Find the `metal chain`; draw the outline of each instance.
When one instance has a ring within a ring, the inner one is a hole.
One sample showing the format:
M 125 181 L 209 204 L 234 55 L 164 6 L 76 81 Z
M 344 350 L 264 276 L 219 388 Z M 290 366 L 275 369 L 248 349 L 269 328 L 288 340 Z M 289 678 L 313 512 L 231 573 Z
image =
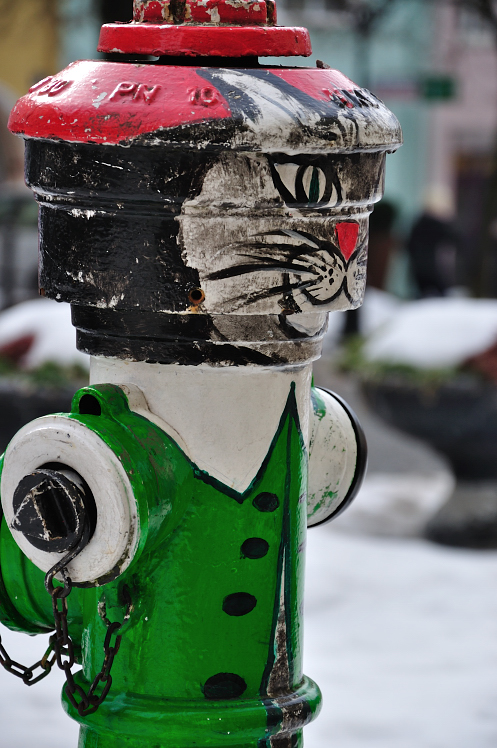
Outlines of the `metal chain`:
M 123 623 L 109 621 L 106 615 L 105 603 L 99 603 L 98 612 L 107 628 L 104 644 L 104 658 L 101 670 L 97 673 L 87 693 L 76 683 L 71 669 L 76 661 L 73 643 L 68 631 L 68 613 L 67 598 L 73 586 L 66 567 L 81 549 L 81 543 L 46 573 L 45 585 L 51 597 L 55 624 L 55 633 L 50 637 L 49 646 L 42 659 L 29 668 L 11 659 L 0 640 L 0 663 L 6 670 L 22 680 L 26 685 L 30 686 L 40 681 L 50 673 L 55 662 L 65 674 L 66 678 L 64 689 L 68 699 L 81 717 L 94 713 L 103 702 L 108 694 L 112 684 L 111 668 L 121 643 L 122 635 L 117 633 L 130 618 L 133 608 L 128 588 L 124 586 L 123 593 L 127 605 Z M 53 579 L 57 573 L 62 573 L 64 587 L 54 586 Z M 100 683 L 104 684 L 101 692 L 97 695 L 97 689 Z M 34 675 L 37 668 L 43 669 L 39 675 Z M 112 647 L 113 636 L 115 641 Z
M 29 668 L 13 660 L 8 654 L 0 639 L 0 665 L 9 672 L 22 680 L 26 685 L 31 686 L 48 676 L 55 662 L 58 658 L 57 649 L 57 633 L 49 638 L 49 646 L 42 659 Z M 53 590 L 62 589 L 66 598 L 71 589 L 69 577 L 67 575 L 66 566 L 87 544 L 89 536 L 89 521 L 85 515 L 82 533 L 75 547 L 54 566 L 47 573 L 45 579 L 45 587 L 53 599 Z M 53 579 L 58 572 L 63 574 L 64 588 L 53 588 Z M 39 666 L 44 671 L 35 677 L 35 671 Z M 50 657 L 53 651 L 54 655 Z
M 64 689 L 68 699 L 80 716 L 86 716 L 95 712 L 105 699 L 108 694 L 112 684 L 111 668 L 115 657 L 120 647 L 122 636 L 117 633 L 124 623 L 129 620 L 133 606 L 126 586 L 123 591 L 126 597 L 127 606 L 123 624 L 116 622 L 110 622 L 105 615 L 105 605 L 99 604 L 99 614 L 107 627 L 107 631 L 103 646 L 104 652 L 104 658 L 101 670 L 97 673 L 87 693 L 76 683 L 71 669 L 75 662 L 74 647 L 68 632 L 67 615 L 67 599 L 72 587 L 71 580 L 65 575 L 64 580 L 64 587 L 53 587 L 51 592 L 56 631 L 54 647 L 58 667 L 66 674 L 66 682 Z M 104 686 L 98 695 L 97 688 L 101 682 Z M 115 642 L 112 647 L 112 640 L 115 635 Z
M 0 665 L 6 670 L 23 681 L 25 685 L 31 686 L 48 676 L 56 660 L 55 647 L 55 635 L 51 635 L 49 642 L 49 646 L 41 659 L 30 667 L 25 666 L 11 659 L 2 643 L 0 635 Z M 40 674 L 36 675 L 35 672 L 38 668 L 42 668 Z M 51 658 L 52 651 L 54 653 Z

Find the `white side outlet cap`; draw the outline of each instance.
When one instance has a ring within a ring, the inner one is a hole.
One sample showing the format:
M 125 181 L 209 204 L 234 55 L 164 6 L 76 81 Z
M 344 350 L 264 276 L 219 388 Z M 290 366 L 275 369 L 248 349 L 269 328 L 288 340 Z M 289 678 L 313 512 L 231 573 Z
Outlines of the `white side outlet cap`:
M 15 541 L 23 552 L 39 569 L 46 572 L 61 560 L 62 554 L 45 552 L 34 547 L 22 533 L 12 528 L 14 516 L 13 499 L 15 490 L 22 478 L 44 465 L 56 463 L 74 470 L 85 480 L 93 495 L 97 511 L 97 518 L 95 531 L 89 543 L 77 557 L 68 565 L 68 571 L 73 583 L 96 585 L 107 582 L 121 574 L 129 565 L 135 553 L 139 536 L 139 525 L 136 503 L 130 482 L 125 470 L 114 452 L 97 434 L 79 421 L 63 415 L 53 415 L 40 418 L 24 426 L 11 441 L 6 451 L 1 482 L 1 499 L 4 516 Z

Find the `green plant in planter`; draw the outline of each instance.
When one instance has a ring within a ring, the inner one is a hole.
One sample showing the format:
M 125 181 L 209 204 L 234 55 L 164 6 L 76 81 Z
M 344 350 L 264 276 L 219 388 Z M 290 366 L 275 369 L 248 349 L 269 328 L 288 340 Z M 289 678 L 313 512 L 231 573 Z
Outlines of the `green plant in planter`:
M 31 389 L 60 389 L 73 388 L 84 386 L 88 381 L 88 373 L 86 369 L 78 364 L 62 365 L 53 361 L 47 361 L 32 369 L 24 369 L 7 357 L 0 356 L 0 381 L 4 381 Z
M 424 534 L 427 539 L 447 545 L 483 549 L 497 547 L 497 433 L 496 346 L 454 367 L 424 369 L 388 361 L 369 361 L 365 354 L 365 338 L 357 337 L 345 343 L 339 362 L 339 369 L 357 376 L 365 399 L 372 411 L 389 425 L 428 443 L 448 460 L 457 482 L 455 490 L 449 500 L 427 524 Z
M 468 366 L 460 367 L 430 368 L 421 368 L 406 364 L 392 361 L 380 360 L 372 361 L 366 357 L 364 351 L 366 340 L 363 336 L 354 336 L 345 343 L 338 359 L 338 366 L 339 370 L 357 375 L 361 381 L 378 383 L 384 381 L 406 385 L 423 389 L 435 389 L 462 379 L 476 383 L 481 381 L 482 375 Z

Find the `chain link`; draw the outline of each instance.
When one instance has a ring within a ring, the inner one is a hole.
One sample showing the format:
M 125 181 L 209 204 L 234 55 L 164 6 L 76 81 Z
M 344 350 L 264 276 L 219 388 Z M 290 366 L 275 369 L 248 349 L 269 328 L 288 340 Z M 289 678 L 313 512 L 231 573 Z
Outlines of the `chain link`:
M 0 635 L 0 665 L 6 670 L 23 681 L 25 685 L 31 686 L 48 676 L 56 660 L 55 647 L 55 635 L 51 635 L 49 642 L 49 646 L 41 659 L 30 667 L 25 666 L 11 659 L 2 643 Z M 39 667 L 42 670 L 37 676 L 36 671 Z
M 41 660 L 29 668 L 11 659 L 0 640 L 0 664 L 6 670 L 22 680 L 26 685 L 31 686 L 45 678 L 51 671 L 55 663 L 65 673 L 66 681 L 64 688 L 67 697 L 80 716 L 86 716 L 95 712 L 107 696 L 112 685 L 111 669 L 116 655 L 120 647 L 122 635 L 117 633 L 124 623 L 129 620 L 133 607 L 128 587 L 123 588 L 126 610 L 123 623 L 109 621 L 106 615 L 105 603 L 99 603 L 98 612 L 107 628 L 103 647 L 104 655 L 102 667 L 95 677 L 87 692 L 75 682 L 72 672 L 72 668 L 76 661 L 73 643 L 68 631 L 68 613 L 67 598 L 72 589 L 72 582 L 67 573 L 66 566 L 80 550 L 79 545 L 46 574 L 45 585 L 51 597 L 55 624 L 55 633 L 49 638 L 49 646 Z M 52 581 L 57 573 L 62 573 L 64 587 L 55 586 Z M 100 684 L 104 684 L 99 694 L 97 690 Z M 36 675 L 37 668 L 41 668 L 41 673 Z
M 58 667 L 66 674 L 66 682 L 64 689 L 68 699 L 80 716 L 86 716 L 95 712 L 105 699 L 108 694 L 112 684 L 111 668 L 121 643 L 122 635 L 116 634 L 123 624 L 116 622 L 111 622 L 101 613 L 102 608 L 99 604 L 99 614 L 107 627 L 107 631 L 103 646 L 104 656 L 102 667 L 95 677 L 87 693 L 76 683 L 71 669 L 75 662 L 74 647 L 68 632 L 67 619 L 67 597 L 70 591 L 71 583 L 70 579 L 66 577 L 64 581 L 64 587 L 54 587 L 51 593 L 56 630 L 54 647 Z M 133 606 L 126 586 L 123 591 L 126 598 L 127 607 L 123 623 L 129 620 Z M 97 694 L 97 689 L 100 683 L 104 684 L 101 692 Z M 116 641 L 112 647 L 113 636 Z M 69 586 L 69 592 L 66 591 Z

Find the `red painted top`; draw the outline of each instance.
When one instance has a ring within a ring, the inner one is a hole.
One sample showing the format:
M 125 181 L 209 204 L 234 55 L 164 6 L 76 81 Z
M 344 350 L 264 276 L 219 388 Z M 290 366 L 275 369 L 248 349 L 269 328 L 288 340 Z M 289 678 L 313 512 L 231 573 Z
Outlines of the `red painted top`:
M 254 150 L 287 150 L 291 142 L 295 149 L 321 151 L 385 150 L 395 148 L 401 143 L 400 129 L 397 121 L 381 102 L 337 71 L 323 68 L 305 68 L 202 66 L 200 58 L 197 65 L 84 61 L 73 63 L 56 76 L 47 78 L 32 86 L 28 94 L 20 99 L 12 111 L 9 122 L 11 131 L 29 138 L 58 139 L 69 142 L 113 145 L 130 143 L 137 140 L 144 145 L 154 145 L 156 135 L 164 142 L 187 143 L 196 148 L 231 148 Z M 103 27 L 102 37 L 108 41 L 99 49 L 136 53 L 230 56 L 310 53 L 306 31 L 274 26 L 276 12 L 273 0 L 135 0 L 135 12 L 141 20 L 126 24 L 110 24 Z M 344 246 L 352 245 L 352 238 L 341 236 Z M 236 19 L 241 23 L 237 26 L 223 25 Z M 217 23 L 203 23 L 206 14 Z
M 113 144 L 129 140 L 139 135 L 153 132 L 161 128 L 227 117 L 231 114 L 229 106 L 221 94 L 197 74 L 197 69 L 191 67 L 139 65 L 97 61 L 80 61 L 71 64 L 57 76 L 44 79 L 30 88 L 29 93 L 18 101 L 11 113 L 9 127 L 13 132 L 36 138 L 59 138 L 65 141 Z
M 129 144 L 137 140 L 144 145 L 154 145 L 156 135 L 165 142 L 187 143 L 196 148 L 216 147 L 255 150 L 288 151 L 290 140 L 294 149 L 331 152 L 362 150 L 394 150 L 401 142 L 400 126 L 389 110 L 370 93 L 361 89 L 336 70 L 317 68 L 264 68 L 240 69 L 98 61 L 79 61 L 72 64 L 56 76 L 47 78 L 34 85 L 14 106 L 9 121 L 11 131 L 29 138 L 59 139 L 66 142 L 114 145 Z
M 133 22 L 127 23 L 106 24 L 102 28 L 99 41 L 98 50 L 102 52 L 133 54 L 187 56 L 218 56 L 233 57 L 256 56 L 310 56 L 312 50 L 308 30 L 301 28 L 276 27 L 276 6 L 274 0 L 134 0 Z
M 12 132 L 30 137 L 54 139 L 59 138 L 65 141 L 112 144 L 128 142 L 141 135 L 146 135 L 163 129 L 215 120 L 243 119 L 243 115 L 232 110 L 241 98 L 236 96 L 229 102 L 214 80 L 210 83 L 204 74 L 209 69 L 193 66 L 172 66 L 94 61 L 77 61 L 56 76 L 47 78 L 32 86 L 28 94 L 20 99 L 11 112 L 9 127 Z M 260 70 L 264 77 L 256 86 L 268 85 L 277 86 L 279 81 L 291 87 L 297 96 L 304 94 L 318 106 L 336 104 L 344 111 L 361 111 L 347 95 L 357 89 L 355 84 L 338 71 L 306 68 L 284 69 Z M 235 71 L 242 83 L 245 71 Z

